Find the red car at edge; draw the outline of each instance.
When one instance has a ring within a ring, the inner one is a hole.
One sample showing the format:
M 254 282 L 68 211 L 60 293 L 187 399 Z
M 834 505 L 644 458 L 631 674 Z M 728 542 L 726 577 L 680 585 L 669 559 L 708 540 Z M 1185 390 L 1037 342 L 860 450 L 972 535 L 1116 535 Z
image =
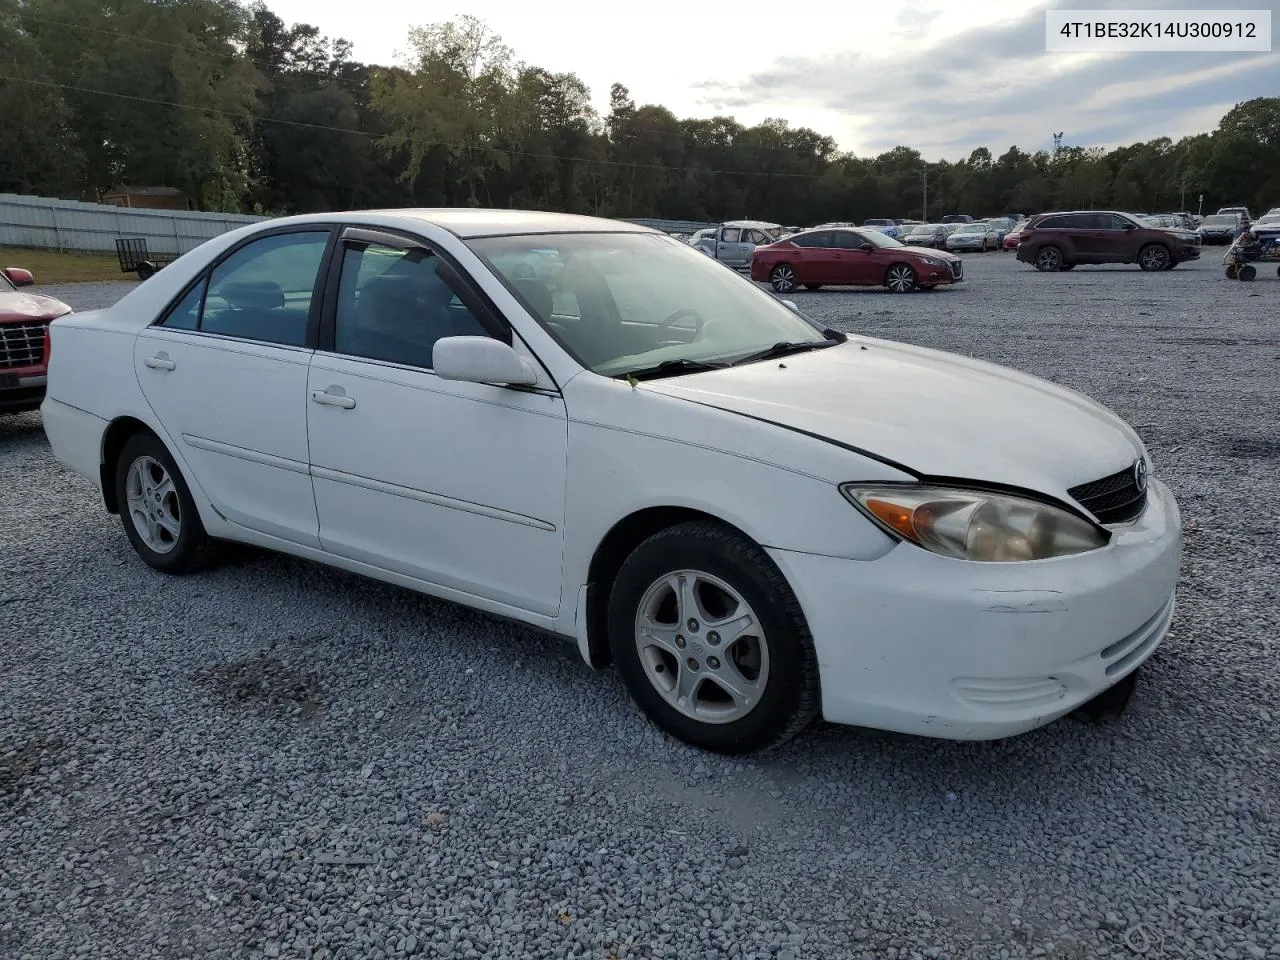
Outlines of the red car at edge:
M 872 229 L 822 228 L 799 232 L 775 243 L 756 248 L 752 257 L 751 276 L 756 282 L 768 282 L 778 294 L 787 294 L 802 286 L 813 291 L 824 286 L 883 286 L 896 293 L 933 289 L 937 285 L 957 283 L 963 279 L 963 266 L 960 258 L 950 253 L 923 247 L 907 246 Z
M 33 285 L 34 279 L 28 271 L 14 267 L 0 269 L 0 414 L 15 413 L 38 409 L 46 392 L 49 345 L 48 325 L 51 321 L 70 312 L 70 306 L 53 298 L 22 292 L 18 288 Z

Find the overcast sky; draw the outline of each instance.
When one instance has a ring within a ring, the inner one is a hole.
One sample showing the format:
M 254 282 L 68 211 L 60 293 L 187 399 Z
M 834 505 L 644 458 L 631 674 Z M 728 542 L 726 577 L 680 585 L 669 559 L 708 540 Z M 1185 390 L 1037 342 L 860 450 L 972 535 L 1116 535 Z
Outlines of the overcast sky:
M 1274 31 L 1280 20 L 1280 0 L 897 0 L 806 0 L 802 3 L 688 0 L 559 0 L 552 4 L 518 0 L 436 0 L 420 5 L 322 0 L 267 0 L 269 7 L 288 22 L 311 22 L 327 34 L 352 40 L 357 60 L 394 64 L 411 27 L 470 13 L 484 21 L 512 47 L 519 60 L 558 72 L 574 72 L 590 86 L 597 109 L 606 111 L 610 84 L 623 82 L 637 102 L 664 104 L 680 117 L 728 114 L 749 125 L 776 116 L 834 137 L 841 148 L 870 156 L 900 144 L 916 147 L 930 160 L 959 158 L 978 145 L 998 154 L 1013 144 L 1032 150 L 1049 146 L 1053 131 L 1063 131 L 1065 144 L 1106 146 L 1210 130 L 1233 103 L 1255 97 L 1280 95 L 1280 47 L 1268 53 L 1138 53 L 1082 56 L 1045 52 L 1045 8 L 1271 9 Z

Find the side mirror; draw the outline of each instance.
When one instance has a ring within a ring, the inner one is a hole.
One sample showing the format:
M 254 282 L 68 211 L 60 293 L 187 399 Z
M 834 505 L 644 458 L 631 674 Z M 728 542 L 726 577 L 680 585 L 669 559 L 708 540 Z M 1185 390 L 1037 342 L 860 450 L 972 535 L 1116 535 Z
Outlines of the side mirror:
M 433 371 L 439 378 L 447 380 L 506 385 L 536 385 L 538 380 L 536 372 L 511 346 L 494 339 L 482 336 L 455 336 L 442 338 L 435 343 L 433 350 Z
M 874 251 L 875 247 L 872 243 L 863 243 L 858 246 L 858 248 L 860 251 L 869 253 Z
M 798 314 L 800 313 L 798 306 L 794 301 L 787 299 L 780 299 L 780 302 L 789 309 Z
M 15 267 L 8 267 L 3 270 L 4 274 L 15 287 L 23 287 L 33 285 L 35 281 L 33 275 L 28 271 L 24 269 Z

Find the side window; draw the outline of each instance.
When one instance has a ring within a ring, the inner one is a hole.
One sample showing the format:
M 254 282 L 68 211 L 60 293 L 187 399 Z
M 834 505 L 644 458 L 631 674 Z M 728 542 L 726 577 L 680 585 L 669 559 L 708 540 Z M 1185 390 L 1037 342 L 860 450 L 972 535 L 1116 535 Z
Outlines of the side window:
M 851 231 L 837 231 L 832 234 L 832 241 L 830 246 L 842 249 L 858 249 L 868 241 L 861 235 Z
M 1042 220 L 1034 226 L 1038 229 L 1062 229 L 1065 225 L 1063 217 L 1050 217 Z
M 274 235 L 249 243 L 218 264 L 211 273 L 199 326 L 200 331 L 272 343 L 299 346 L 305 345 L 311 303 L 329 237 L 328 230 Z
M 806 234 L 802 237 L 798 238 L 795 242 L 799 245 L 812 248 L 823 248 L 832 246 L 832 240 L 830 232 L 824 231 Z
M 742 232 L 740 228 L 726 228 L 722 231 L 721 238 L 721 242 L 728 243 L 733 243 L 740 242 Z
M 375 244 L 348 246 L 343 254 L 335 322 L 335 351 L 344 354 L 431 369 L 435 341 L 448 336 L 486 336 L 490 334 L 438 274 L 439 258 L 422 248 L 403 250 Z
M 171 329 L 196 330 L 199 324 L 200 314 L 208 278 L 202 280 L 171 309 L 162 322 L 162 326 Z
M 1097 222 L 1097 229 L 1114 230 L 1118 231 L 1126 229 L 1129 222 L 1114 214 L 1107 213 L 1095 214 Z

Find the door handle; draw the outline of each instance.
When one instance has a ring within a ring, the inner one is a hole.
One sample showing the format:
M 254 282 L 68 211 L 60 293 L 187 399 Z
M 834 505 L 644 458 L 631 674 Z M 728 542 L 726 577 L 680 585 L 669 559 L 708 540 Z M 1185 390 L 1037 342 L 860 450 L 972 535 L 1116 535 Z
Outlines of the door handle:
M 162 353 L 149 357 L 144 360 L 144 364 L 149 368 L 167 371 L 173 371 L 176 367 L 176 363 L 168 358 L 167 354 Z
M 315 402 L 326 405 L 336 406 L 345 409 L 350 409 L 355 407 L 356 403 L 355 399 L 341 394 L 332 393 L 327 391 L 321 391 L 317 390 L 312 392 L 312 398 Z

